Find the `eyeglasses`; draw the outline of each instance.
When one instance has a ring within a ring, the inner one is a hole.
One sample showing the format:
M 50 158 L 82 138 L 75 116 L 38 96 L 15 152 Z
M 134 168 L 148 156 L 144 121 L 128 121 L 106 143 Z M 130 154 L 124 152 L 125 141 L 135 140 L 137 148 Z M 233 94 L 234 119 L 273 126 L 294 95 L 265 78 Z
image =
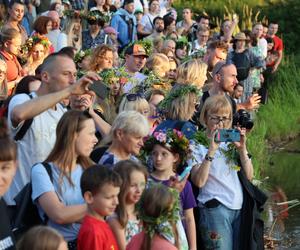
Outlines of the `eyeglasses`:
M 231 119 L 227 117 L 213 116 L 209 116 L 210 120 L 212 120 L 215 124 L 219 124 L 221 121 L 223 124 L 226 123 L 230 122 Z
M 126 96 L 126 99 L 129 101 L 135 101 L 139 98 L 145 99 L 145 96 L 141 93 L 135 93 L 131 94 L 127 94 Z

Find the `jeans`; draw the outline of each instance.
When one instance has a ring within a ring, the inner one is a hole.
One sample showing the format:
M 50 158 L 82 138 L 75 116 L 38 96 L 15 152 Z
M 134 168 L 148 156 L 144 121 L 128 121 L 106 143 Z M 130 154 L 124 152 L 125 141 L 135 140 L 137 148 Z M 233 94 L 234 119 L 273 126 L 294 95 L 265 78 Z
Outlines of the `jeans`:
M 239 250 L 239 230 L 241 222 L 240 210 L 233 210 L 228 208 L 220 203 L 217 207 L 212 208 L 208 208 L 203 206 L 200 207 L 200 218 L 199 225 L 201 237 L 204 244 L 204 249 L 208 249 L 235 250 Z

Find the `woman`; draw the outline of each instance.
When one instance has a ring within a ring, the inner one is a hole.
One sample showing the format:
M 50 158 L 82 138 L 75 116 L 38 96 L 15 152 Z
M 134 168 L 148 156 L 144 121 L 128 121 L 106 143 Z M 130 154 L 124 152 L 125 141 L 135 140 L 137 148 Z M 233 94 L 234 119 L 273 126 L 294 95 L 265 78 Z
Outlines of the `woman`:
M 9 129 L 6 120 L 2 117 L 0 120 L 0 153 L 1 151 L 0 158 L 0 219 L 1 223 L 0 238 L 0 242 L 6 242 L 7 246 L 11 249 L 15 249 L 15 241 L 10 222 L 5 201 L 2 197 L 7 192 L 16 172 L 17 168 L 17 146 L 15 142 L 11 138 L 9 133 Z
M 215 95 L 206 100 L 201 112 L 200 119 L 202 125 L 206 127 L 206 131 L 203 136 L 204 138 L 200 143 L 193 155 L 196 159 L 198 163 L 192 168 L 191 177 L 193 182 L 200 190 L 198 197 L 200 212 L 199 228 L 202 228 L 201 232 L 201 236 L 206 247 L 218 248 L 227 250 L 239 249 L 239 234 L 241 226 L 241 209 L 243 205 L 243 192 L 241 183 L 238 176 L 237 160 L 234 153 L 236 151 L 241 163 L 241 170 L 246 176 L 249 181 L 253 178 L 253 167 L 247 151 L 246 142 L 246 128 L 237 128 L 240 134 L 240 141 L 229 144 L 222 142 L 216 142 L 215 138 L 216 134 L 219 129 L 230 129 L 232 126 L 232 108 L 226 97 L 222 95 Z M 243 225 L 244 228 L 250 225 Z
M 191 85 L 181 84 L 176 84 L 170 92 L 160 104 L 159 107 L 165 115 L 166 120 L 159 124 L 156 128 L 154 132 L 161 130 L 174 129 L 180 130 L 188 139 L 192 139 L 197 129 L 195 125 L 188 121 L 192 118 L 195 111 L 195 107 L 198 99 L 199 91 L 197 87 Z
M 143 94 L 137 93 L 130 93 L 132 94 L 128 94 L 124 95 L 119 106 L 118 111 L 119 113 L 123 111 L 128 111 L 133 110 L 138 112 L 145 116 L 147 118 L 148 118 L 150 111 L 149 103 L 148 103 Z
M 6 78 L 7 66 L 5 62 L 5 61 L 0 59 L 0 106 L 2 105 L 3 101 L 5 101 L 7 99 L 8 95 L 8 91 Z
M 193 18 L 193 13 L 191 8 L 184 8 L 182 12 L 182 16 L 183 20 L 177 23 L 176 26 L 177 30 L 179 34 L 180 35 L 184 36 L 188 36 L 191 31 L 191 27 L 196 23 L 192 18 Z
M 160 9 L 159 8 L 159 1 L 157 0 L 150 0 L 149 5 L 150 5 L 149 12 L 143 15 L 143 16 L 140 23 L 138 24 L 137 29 L 138 33 L 140 37 L 145 37 L 151 34 L 152 34 L 153 30 L 154 30 L 154 26 L 153 22 L 154 18 L 158 16 L 159 14 Z
M 166 14 L 168 15 L 163 16 L 164 24 L 164 35 L 167 37 L 173 32 L 175 31 L 176 33 L 176 21 L 172 15 Z
M 206 76 L 207 70 L 207 64 L 197 59 L 190 59 L 179 66 L 177 70 L 177 82 L 181 84 L 187 84 L 196 86 L 199 90 L 201 90 L 207 78 Z
M 94 72 L 99 73 L 104 70 L 106 69 L 110 69 L 113 67 L 114 55 L 113 56 L 114 51 L 113 47 L 109 45 L 103 44 L 102 44 L 98 46 L 92 51 L 89 70 Z
M 7 76 L 8 95 L 11 95 L 16 85 L 19 81 L 24 75 L 24 72 L 17 58 L 20 52 L 22 38 L 20 33 L 14 29 L 8 29 L 6 30 L 2 30 L 1 35 L 0 53 L 0 57 L 6 62 L 7 67 L 7 71 L 6 78 Z
M 44 60 L 48 55 L 51 44 L 47 37 L 44 36 L 34 35 L 25 42 L 26 50 L 28 50 L 26 57 L 27 57 L 27 62 L 24 66 L 24 70 L 27 74 L 31 75 L 35 75 L 35 72 L 38 66 L 42 64 Z
M 149 127 L 147 119 L 142 115 L 136 111 L 126 111 L 118 114 L 118 115 L 113 123 L 109 136 L 105 139 L 104 139 L 106 143 L 111 143 L 107 150 L 104 153 L 98 163 L 108 167 L 112 167 L 113 165 L 122 160 L 131 159 L 137 161 L 136 155 L 138 155 L 143 144 L 143 139 L 149 132 Z
M 80 186 L 80 178 L 84 170 L 90 166 L 92 162 L 90 161 L 89 156 L 94 146 L 97 142 L 95 135 L 96 130 L 94 122 L 91 116 L 86 112 L 72 110 L 65 113 L 57 125 L 56 134 L 57 139 L 53 149 L 45 161 L 50 165 L 52 174 L 52 182 L 48 173 L 41 163 L 33 166 L 31 174 L 32 186 L 32 199 L 37 205 L 41 218 L 47 218 L 47 225 L 54 228 L 63 235 L 65 239 L 68 243 L 69 249 L 76 249 L 76 240 L 80 226 L 80 222 L 86 212 L 87 208 L 81 193 Z

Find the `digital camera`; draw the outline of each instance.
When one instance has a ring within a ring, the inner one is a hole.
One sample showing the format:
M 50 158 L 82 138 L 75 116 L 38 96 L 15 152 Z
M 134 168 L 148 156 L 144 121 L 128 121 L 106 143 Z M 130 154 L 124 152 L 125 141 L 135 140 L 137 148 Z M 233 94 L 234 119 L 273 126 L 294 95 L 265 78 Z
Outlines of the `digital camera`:
M 250 117 L 250 115 L 246 110 L 242 109 L 239 109 L 233 116 L 233 126 L 237 126 L 248 129 L 248 130 L 252 129 L 253 125 L 254 125 L 253 121 Z

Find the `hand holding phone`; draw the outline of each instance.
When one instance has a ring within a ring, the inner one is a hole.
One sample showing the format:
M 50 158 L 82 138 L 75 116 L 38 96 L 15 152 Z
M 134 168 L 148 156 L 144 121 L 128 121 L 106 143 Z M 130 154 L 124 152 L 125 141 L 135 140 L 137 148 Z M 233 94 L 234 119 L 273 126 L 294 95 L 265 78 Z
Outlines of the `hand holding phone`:
M 97 81 L 95 81 L 91 84 L 90 84 L 88 88 L 92 91 L 96 93 L 97 96 L 103 100 L 107 98 L 109 94 L 110 90 L 110 89 L 103 81 L 99 80 Z
M 235 129 L 219 129 L 216 134 L 215 137 L 215 141 L 218 142 L 239 142 L 240 140 L 240 134 L 239 130 Z
M 190 173 L 193 167 L 194 166 L 188 165 L 178 177 L 178 180 L 181 181 Z

